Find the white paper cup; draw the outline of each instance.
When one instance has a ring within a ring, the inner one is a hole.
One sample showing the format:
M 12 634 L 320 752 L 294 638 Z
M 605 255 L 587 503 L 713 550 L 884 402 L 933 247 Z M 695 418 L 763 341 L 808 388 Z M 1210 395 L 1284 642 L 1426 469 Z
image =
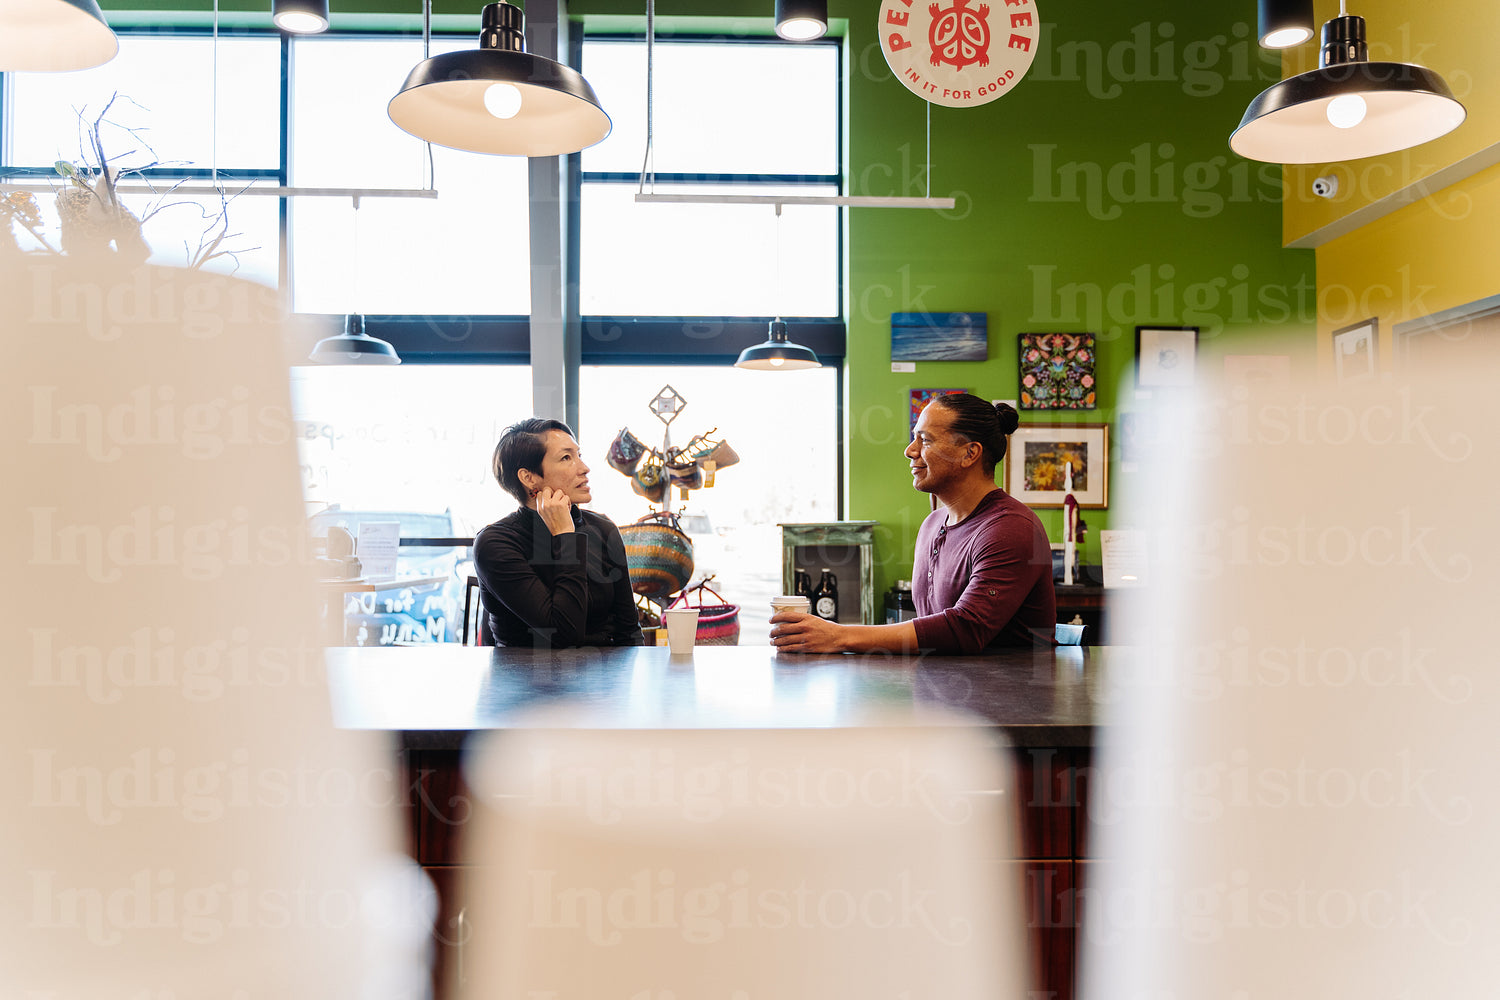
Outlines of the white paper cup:
M 663 620 L 667 630 L 670 651 L 672 655 L 690 654 L 695 644 L 698 618 L 701 611 L 697 608 L 678 608 L 663 611 Z
M 806 614 L 811 613 L 810 599 L 806 596 L 794 595 L 781 595 L 771 600 L 772 615 L 785 611 Z

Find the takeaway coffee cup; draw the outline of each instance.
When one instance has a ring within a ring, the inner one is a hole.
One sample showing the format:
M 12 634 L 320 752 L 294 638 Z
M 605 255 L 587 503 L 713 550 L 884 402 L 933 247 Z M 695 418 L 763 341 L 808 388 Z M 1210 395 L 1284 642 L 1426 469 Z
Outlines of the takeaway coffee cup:
M 664 610 L 663 619 L 668 635 L 668 643 L 671 655 L 691 654 L 696 641 L 697 623 L 700 611 L 698 608 L 679 608 Z
M 782 595 L 771 599 L 772 615 L 783 612 L 793 612 L 805 614 L 811 613 L 810 599 L 806 596 L 796 595 Z

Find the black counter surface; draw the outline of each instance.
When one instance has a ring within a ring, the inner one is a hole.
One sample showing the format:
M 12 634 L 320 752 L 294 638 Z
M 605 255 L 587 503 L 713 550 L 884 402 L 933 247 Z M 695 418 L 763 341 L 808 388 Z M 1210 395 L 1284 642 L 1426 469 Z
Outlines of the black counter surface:
M 770 647 L 697 646 L 691 656 L 671 656 L 665 647 L 590 648 L 558 651 L 440 645 L 429 647 L 329 648 L 326 658 L 335 721 L 341 728 L 397 731 L 408 748 L 456 749 L 472 731 L 520 727 L 658 728 L 789 728 L 943 724 L 967 718 L 999 727 L 1016 747 L 1087 747 L 1093 744 L 1103 674 L 1130 651 L 1100 647 L 1010 650 L 979 656 L 804 655 L 778 654 Z

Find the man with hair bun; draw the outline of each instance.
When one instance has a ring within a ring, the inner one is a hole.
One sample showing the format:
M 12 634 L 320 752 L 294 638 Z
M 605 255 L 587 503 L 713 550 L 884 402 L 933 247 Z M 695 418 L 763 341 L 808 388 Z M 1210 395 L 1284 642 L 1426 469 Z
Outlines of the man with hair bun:
M 906 452 L 916 490 L 935 495 L 938 505 L 918 529 L 912 591 L 918 618 L 888 625 L 843 625 L 791 611 L 773 615 L 771 641 L 779 651 L 812 653 L 854 651 L 978 653 L 988 648 L 1052 643 L 1056 616 L 1050 541 L 1033 511 L 995 485 L 995 469 L 1005 455 L 1007 436 L 1019 425 L 1019 414 L 1009 404 L 994 404 L 966 392 L 936 396 L 922 412 Z

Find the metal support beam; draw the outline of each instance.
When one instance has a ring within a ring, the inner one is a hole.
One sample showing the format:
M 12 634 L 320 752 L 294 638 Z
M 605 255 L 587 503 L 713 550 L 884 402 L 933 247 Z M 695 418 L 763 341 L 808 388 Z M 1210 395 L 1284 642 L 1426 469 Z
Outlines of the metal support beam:
M 529 229 L 531 272 L 530 346 L 533 388 L 533 410 L 536 415 L 561 419 L 578 430 L 578 406 L 577 367 L 579 327 L 576 317 L 569 317 L 565 304 L 567 210 L 566 157 L 539 157 L 529 159 Z M 529 0 L 525 9 L 526 46 L 529 51 L 564 63 L 568 58 L 566 10 L 564 0 Z

